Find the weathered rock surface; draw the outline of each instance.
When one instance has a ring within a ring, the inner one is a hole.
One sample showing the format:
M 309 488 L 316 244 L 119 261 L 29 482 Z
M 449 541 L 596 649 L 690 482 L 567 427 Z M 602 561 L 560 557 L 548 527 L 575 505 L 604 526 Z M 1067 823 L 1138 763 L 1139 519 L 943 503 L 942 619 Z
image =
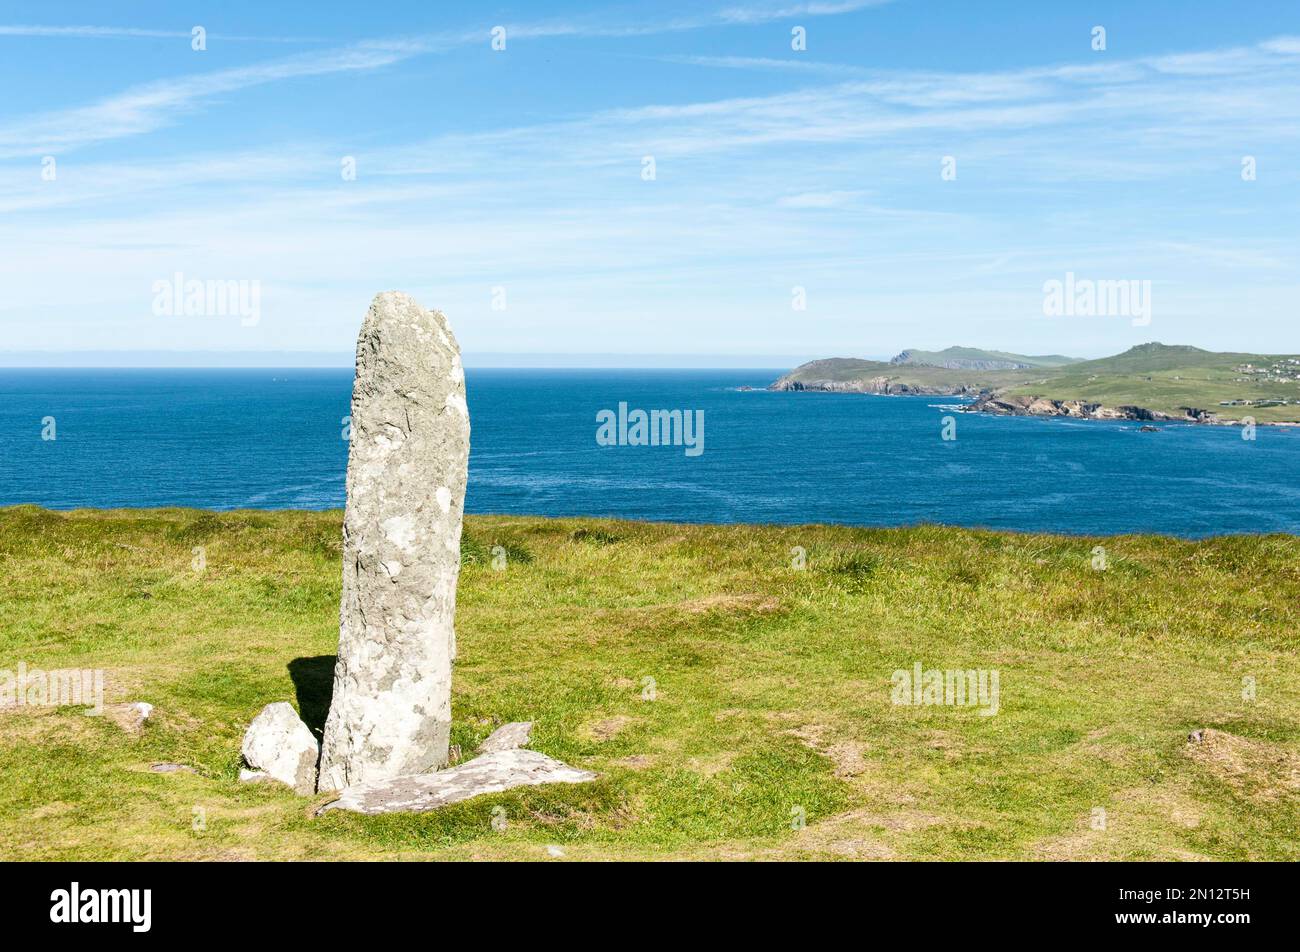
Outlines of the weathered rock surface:
M 976 384 L 926 385 L 902 382 L 888 375 L 881 375 L 849 380 L 841 380 L 813 377 L 796 377 L 793 373 L 782 376 L 766 389 L 774 391 L 805 391 L 859 393 L 889 395 L 976 396 L 984 389 Z
M 316 768 L 319 749 L 315 738 L 289 703 L 279 702 L 267 705 L 251 723 L 245 735 L 241 749 L 244 760 L 252 772 L 260 772 L 291 787 L 299 794 L 309 795 L 315 790 Z M 253 779 L 241 772 L 240 780 Z
M 480 755 L 526 747 L 530 741 L 532 722 L 511 722 L 501 726 L 485 739 L 478 749 Z
M 1017 416 L 1060 416 L 1080 419 L 1212 423 L 1234 423 L 1238 421 L 1221 419 L 1216 413 L 1195 408 L 1182 407 L 1183 415 L 1177 415 L 1130 405 L 1112 407 L 1079 400 L 1057 400 L 1034 396 L 985 394 L 963 408 L 963 412 L 977 412 Z
M 525 749 L 511 749 L 483 755 L 458 766 L 428 774 L 404 776 L 355 785 L 343 790 L 338 798 L 322 807 L 317 814 L 339 809 L 372 815 L 396 812 L 426 812 L 482 794 L 499 792 L 517 787 L 554 783 L 580 783 L 596 779 L 596 774 L 569 766 L 538 752 Z
M 351 415 L 352 435 L 347 472 L 339 658 L 335 667 L 333 697 L 324 733 L 318 786 L 321 791 L 340 790 L 357 784 L 432 771 L 447 762 L 450 726 L 450 686 L 455 649 L 454 610 L 469 447 L 469 423 L 460 350 L 444 315 L 424 309 L 408 295 L 388 291 L 375 297 L 359 334 Z
M 1056 416 L 1086 419 L 1117 420 L 1121 419 L 1162 420 L 1172 419 L 1168 415 L 1138 407 L 1109 407 L 1077 400 L 1053 400 L 1041 397 L 986 395 L 964 408 L 966 412 L 979 412 L 1003 415 Z

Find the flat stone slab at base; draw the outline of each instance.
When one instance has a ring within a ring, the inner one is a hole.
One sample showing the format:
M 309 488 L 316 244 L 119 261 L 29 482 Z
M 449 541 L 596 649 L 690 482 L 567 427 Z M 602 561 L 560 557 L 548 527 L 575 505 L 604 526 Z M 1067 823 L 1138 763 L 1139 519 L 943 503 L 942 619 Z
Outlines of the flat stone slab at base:
M 528 745 L 531 737 L 532 721 L 524 722 L 510 722 L 498 728 L 486 738 L 479 748 L 478 753 L 482 755 L 520 748 Z
M 356 785 L 343 790 L 338 798 L 317 810 L 318 816 L 329 810 L 341 809 L 371 815 L 399 812 L 426 812 L 479 795 L 507 790 L 518 787 L 554 783 L 580 783 L 597 779 L 595 773 L 571 767 L 536 751 L 519 748 L 485 754 L 458 766 L 427 774 L 405 776 Z

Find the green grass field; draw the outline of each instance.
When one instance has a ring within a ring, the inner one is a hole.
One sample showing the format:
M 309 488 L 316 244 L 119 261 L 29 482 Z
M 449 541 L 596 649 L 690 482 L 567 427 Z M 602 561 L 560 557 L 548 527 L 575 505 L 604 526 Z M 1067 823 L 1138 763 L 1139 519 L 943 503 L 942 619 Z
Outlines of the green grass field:
M 290 700 L 314 728 L 324 720 L 338 630 L 340 512 L 48 511 L 23 506 L 0 512 L 0 668 L 103 668 L 109 703 L 144 700 L 157 708 L 139 736 L 73 707 L 11 707 L 0 712 L 0 857 L 7 859 L 645 859 L 1300 859 L 1300 539 L 1288 536 L 1230 537 L 1192 543 L 1160 537 L 1073 538 L 925 527 L 885 530 L 821 527 L 698 526 L 516 517 L 469 517 L 459 600 L 453 741 L 466 756 L 501 721 L 534 719 L 534 748 L 601 775 L 593 784 L 513 790 L 419 816 L 310 815 L 317 800 L 236 780 L 242 731 L 266 702 Z M 996 669 L 1000 679 L 999 713 L 985 717 L 974 707 L 891 704 L 891 673 L 921 663 L 927 668 Z M 195 772 L 151 773 L 156 762 L 185 763 Z M 1091 567 L 1096 545 L 1106 547 L 1107 569 Z M 807 550 L 806 569 L 792 568 L 792 548 Z M 506 554 L 505 569 L 492 568 L 494 545 Z

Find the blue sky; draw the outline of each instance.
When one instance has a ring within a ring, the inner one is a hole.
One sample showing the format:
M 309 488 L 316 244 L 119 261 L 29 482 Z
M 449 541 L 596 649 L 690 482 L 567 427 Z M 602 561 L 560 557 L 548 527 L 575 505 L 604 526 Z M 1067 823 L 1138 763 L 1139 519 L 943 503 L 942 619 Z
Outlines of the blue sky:
M 952 344 L 1097 357 L 1151 339 L 1222 349 L 1300 353 L 1300 7 L 1293 3 L 1015 3 L 720 0 L 674 3 L 100 4 L 7 2 L 0 18 L 0 209 L 0 351 L 321 351 L 348 357 L 364 310 L 375 291 L 398 287 L 447 312 L 467 354 L 643 354 L 662 364 L 722 354 L 771 366 L 819 355 L 875 356 Z M 1043 283 L 1069 272 L 1086 279 L 1151 281 L 1151 320 L 1043 315 Z M 180 272 L 188 280 L 257 282 L 258 317 L 156 314 L 154 286 Z M 192 50 L 193 26 L 206 28 L 206 50 Z M 1106 28 L 1106 50 L 1093 50 L 1093 27 Z M 806 31 L 806 50 L 791 49 L 794 27 Z M 495 26 L 505 27 L 505 50 L 491 48 Z M 1245 156 L 1254 157 L 1256 179 L 1242 179 Z M 940 176 L 949 155 L 957 177 Z

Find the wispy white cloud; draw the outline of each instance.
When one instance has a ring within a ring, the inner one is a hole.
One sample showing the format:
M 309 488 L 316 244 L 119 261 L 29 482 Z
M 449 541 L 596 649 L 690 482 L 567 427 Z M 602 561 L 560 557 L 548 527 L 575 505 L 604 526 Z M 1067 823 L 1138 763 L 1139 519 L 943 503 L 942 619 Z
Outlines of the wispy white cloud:
M 662 61 L 672 63 L 731 69 L 770 70 L 793 72 L 843 74 L 862 74 L 867 72 L 863 67 L 807 59 L 801 56 L 789 58 L 701 55 L 668 55 L 657 58 Z
M 31 116 L 0 124 L 0 159 L 78 148 L 93 143 L 147 133 L 165 126 L 178 114 L 220 94 L 285 80 L 340 72 L 375 70 L 413 57 L 487 41 L 490 28 L 361 40 L 350 46 L 243 67 L 157 81 L 137 86 L 87 106 Z M 807 3 L 783 7 L 738 7 L 686 18 L 626 24 L 590 20 L 507 24 L 508 40 L 572 37 L 627 36 L 693 30 L 713 25 L 758 22 L 795 15 L 822 16 L 846 13 L 885 3 L 890 0 L 857 0 L 834 3 Z M 0 25 L 0 37 L 157 38 L 189 38 L 189 32 L 130 27 L 96 26 Z M 224 39 L 310 42 L 310 37 L 228 37 Z
M 1048 186 L 1078 180 L 1144 180 L 1166 174 L 1171 161 L 1206 164 L 1205 148 L 1228 134 L 1244 142 L 1293 141 L 1300 137 L 1300 103 L 1291 95 L 1300 72 L 1300 57 L 1275 53 L 1273 41 L 1256 48 L 1257 68 L 1225 79 L 1216 63 L 1240 58 L 1238 51 L 1202 53 L 1197 77 L 1156 69 L 1145 60 L 1115 61 L 1103 68 L 1039 67 L 995 73 L 874 72 L 867 78 L 770 95 L 603 110 L 575 119 L 472 133 L 446 133 L 427 140 L 383 147 L 361 157 L 366 176 L 389 180 L 434 175 L 442 182 L 485 182 L 543 176 L 552 181 L 577 169 L 584 178 L 596 169 L 615 179 L 647 154 L 656 155 L 665 176 L 674 176 L 673 163 L 696 162 L 690 178 L 700 180 L 700 163 L 775 148 L 817 147 L 823 165 L 832 148 L 873 150 L 876 172 L 922 152 L 931 162 L 961 146 L 962 161 L 1034 169 L 1033 180 Z M 227 89 L 332 70 L 373 68 L 425 50 L 434 39 L 402 44 L 374 44 L 140 88 L 45 123 L 45 143 L 149 129 L 195 101 Z M 181 166 L 166 162 L 158 171 L 160 180 L 200 183 L 207 169 L 218 182 L 239 162 L 190 162 Z M 323 145 L 307 150 L 277 148 L 275 156 L 297 155 L 288 176 L 336 171 L 338 159 Z M 30 153 L 36 130 L 0 126 L 0 154 Z M 799 194 L 847 197 L 857 190 L 811 184 Z M 1086 133 L 1087 151 L 1061 150 L 1059 136 Z M 32 189 L 14 180 L 9 208 L 23 207 Z M 87 175 L 82 200 L 94 201 L 93 175 Z M 104 173 L 103 180 L 121 191 L 122 174 Z M 68 201 L 59 190 L 44 189 L 50 203 Z M 787 186 L 771 196 L 773 204 L 792 193 Z M 148 188 L 150 176 L 142 173 L 139 186 Z M 516 193 L 511 201 L 527 201 L 527 193 Z M 536 193 L 549 198 L 551 187 Z
M 575 20 L 505 24 L 510 39 L 531 39 L 571 36 L 629 36 L 694 30 L 716 25 L 761 23 L 800 16 L 815 17 L 840 15 L 887 4 L 894 0 L 843 0 L 839 2 L 811 2 L 788 5 L 737 6 L 664 20 L 634 21 L 621 23 L 590 18 Z M 191 38 L 191 29 L 175 30 L 127 26 L 20 24 L 0 24 L 0 37 L 87 38 L 121 39 L 126 38 L 164 39 Z M 253 35 L 209 33 L 208 39 L 229 41 L 287 43 L 324 43 L 322 37 Z M 449 35 L 435 37 L 415 37 L 404 39 L 361 41 L 390 48 L 405 45 L 416 51 L 425 51 L 446 41 Z M 455 42 L 474 42 L 482 40 L 486 29 L 463 31 L 455 37 Z
M 815 16 L 834 15 L 855 12 L 866 8 L 888 4 L 892 0 L 823 0 L 823 2 L 808 2 L 779 5 L 774 4 L 729 7 L 719 12 L 718 19 L 731 23 L 761 23 L 779 19 L 787 19 L 803 16 Z
M 1266 41 L 1260 45 L 1264 49 L 1276 53 L 1289 56 L 1300 55 L 1300 36 L 1282 36 Z
M 134 27 L 78 25 L 68 26 L 36 25 L 0 25 L 0 37 L 81 38 L 105 38 L 114 39 L 135 38 L 158 39 L 192 39 L 192 30 L 166 30 Z M 218 41 L 284 43 L 311 43 L 322 42 L 321 38 L 309 37 L 238 35 L 217 33 L 208 33 L 207 39 Z
M 161 326 L 146 313 L 149 281 L 174 267 L 206 276 L 259 278 L 266 287 L 265 345 L 301 346 L 305 340 L 346 348 L 358 312 L 377 285 L 407 287 L 454 313 L 465 346 L 487 349 L 505 333 L 519 349 L 606 339 L 611 315 L 645 320 L 663 340 L 726 350 L 725 340 L 790 334 L 789 288 L 807 286 L 812 307 L 799 326 L 799 347 L 841 346 L 848 334 L 868 335 L 873 351 L 919 344 L 906 336 L 923 317 L 957 333 L 973 319 L 987 322 L 985 340 L 1011 340 L 1041 314 L 1041 281 L 1061 272 L 1156 279 L 1162 306 L 1212 326 L 1210 301 L 1279 314 L 1300 273 L 1281 209 L 1269 235 L 1251 235 L 1254 196 L 1286 196 L 1284 162 L 1261 161 L 1261 181 L 1247 184 L 1236 175 L 1240 151 L 1283 157 L 1300 147 L 1300 49 L 1275 41 L 1170 61 L 1168 57 L 975 72 L 865 69 L 850 80 L 771 94 L 645 105 L 481 132 L 456 132 L 359 151 L 359 180 L 340 181 L 337 143 L 286 141 L 264 151 L 130 164 L 130 169 L 71 162 L 57 183 L 37 183 L 31 164 L 0 170 L 0 211 L 14 211 L 23 225 L 0 237 L 0 284 L 22 313 L 54 313 L 47 289 L 73 268 L 86 286 L 60 297 L 60 308 L 89 312 L 104 305 L 107 323 L 85 330 L 135 341 L 162 334 L 172 346 L 235 347 L 224 326 Z M 410 38 L 354 47 L 358 65 L 417 54 L 446 39 Z M 210 95 L 206 86 L 157 107 L 163 122 Z M 39 320 L 15 326 L 20 342 L 39 347 L 48 337 Z M 509 287 L 510 311 L 490 312 L 488 290 Z M 951 153 L 959 162 L 956 182 L 940 181 L 940 159 Z M 658 158 L 658 181 L 641 181 L 640 160 L 647 153 Z M 335 51 L 294 69 L 345 67 Z M 43 214 L 42 205 L 73 205 L 81 215 Z
M 284 80 L 339 72 L 371 70 L 401 61 L 415 53 L 375 46 L 355 47 L 300 55 L 253 66 L 239 67 L 143 84 L 89 105 L 37 115 L 0 124 L 0 159 L 73 149 L 93 143 L 154 131 L 168 123 L 175 115 L 219 94 Z
M 778 199 L 778 206 L 790 208 L 801 208 L 820 209 L 841 207 L 859 196 L 862 192 L 852 191 L 827 191 L 825 192 L 807 192 L 783 196 Z

